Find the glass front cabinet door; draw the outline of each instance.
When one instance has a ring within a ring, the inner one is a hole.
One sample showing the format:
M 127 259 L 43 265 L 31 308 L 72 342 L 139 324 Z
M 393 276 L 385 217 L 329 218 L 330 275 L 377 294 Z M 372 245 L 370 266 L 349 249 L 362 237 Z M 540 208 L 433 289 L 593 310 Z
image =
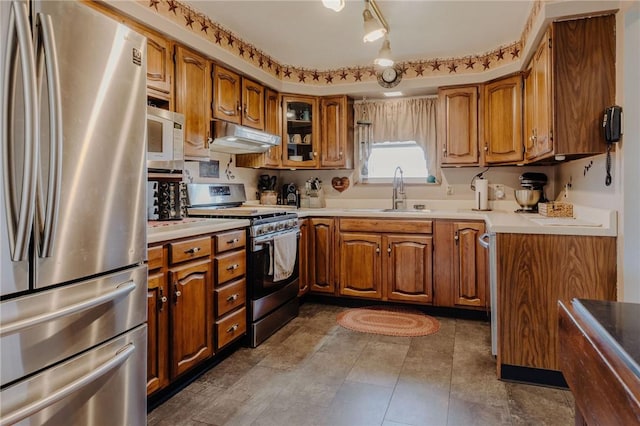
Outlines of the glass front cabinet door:
M 297 96 L 283 95 L 283 104 L 284 124 L 282 133 L 283 137 L 282 145 L 283 149 L 282 157 L 283 159 L 283 166 L 293 168 L 313 168 L 318 166 L 319 158 L 319 154 L 318 150 L 320 145 L 319 136 L 319 130 L 318 103 L 317 98 L 305 96 Z

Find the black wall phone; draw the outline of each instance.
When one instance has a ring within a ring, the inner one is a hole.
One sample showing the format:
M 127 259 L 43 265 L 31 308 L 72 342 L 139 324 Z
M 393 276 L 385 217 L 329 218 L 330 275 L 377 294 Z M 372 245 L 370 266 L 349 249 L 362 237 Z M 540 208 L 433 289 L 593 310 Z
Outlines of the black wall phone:
M 622 132 L 622 107 L 614 105 L 605 109 L 603 120 L 603 125 L 605 141 L 609 144 L 612 143 L 617 142 L 620 140 Z
M 612 180 L 610 171 L 611 169 L 611 162 L 610 153 L 612 144 L 620 140 L 622 133 L 622 107 L 615 105 L 606 108 L 603 119 L 603 130 L 605 141 L 607 144 L 606 171 L 605 185 L 610 187 Z

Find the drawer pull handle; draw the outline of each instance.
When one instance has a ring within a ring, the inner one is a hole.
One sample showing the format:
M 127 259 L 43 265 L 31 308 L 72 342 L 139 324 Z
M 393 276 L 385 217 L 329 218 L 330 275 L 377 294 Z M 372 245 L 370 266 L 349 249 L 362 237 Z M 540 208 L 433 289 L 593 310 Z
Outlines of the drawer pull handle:
M 235 270 L 239 268 L 239 264 L 234 264 L 232 265 L 231 265 L 226 268 L 228 271 Z
M 226 330 L 227 333 L 232 333 L 236 331 L 239 327 L 239 325 L 240 324 L 236 323 Z
M 229 302 L 237 300 L 239 296 L 239 294 L 235 293 L 237 294 L 234 294 L 226 298 L 228 299 L 225 299 Z
M 239 242 L 239 238 L 235 238 L 226 242 L 228 243 L 226 244 L 234 244 Z
M 199 252 L 202 249 L 199 247 L 194 247 L 187 250 L 185 250 L 185 253 L 195 254 Z

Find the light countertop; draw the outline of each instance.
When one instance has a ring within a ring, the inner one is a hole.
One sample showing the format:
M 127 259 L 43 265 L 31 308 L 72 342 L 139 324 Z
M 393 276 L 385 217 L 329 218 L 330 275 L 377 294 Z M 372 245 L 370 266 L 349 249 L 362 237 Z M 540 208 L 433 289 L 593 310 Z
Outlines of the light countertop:
M 351 208 L 305 208 L 294 210 L 300 217 L 358 217 L 400 219 L 419 219 L 480 220 L 486 223 L 488 232 L 501 233 L 602 236 L 617 236 L 617 211 L 584 207 L 574 205 L 574 218 L 551 218 L 529 213 L 516 213 L 507 203 L 489 211 L 478 211 L 462 206 L 456 209 L 455 205 L 437 206 L 431 209 L 419 210 L 411 209 L 390 211 L 390 209 L 361 207 Z M 187 218 L 181 221 L 149 222 L 147 238 L 149 244 L 180 238 L 250 226 L 247 219 L 221 219 Z
M 243 219 L 220 219 L 198 218 L 186 218 L 179 221 L 149 221 L 147 229 L 147 243 L 149 244 L 203 234 L 223 231 L 232 229 L 243 228 L 249 226 L 249 220 Z
M 299 217 L 325 216 L 362 217 L 422 219 L 480 220 L 486 223 L 488 232 L 497 233 L 510 233 L 533 234 L 609 236 L 617 236 L 617 211 L 574 206 L 574 218 L 553 218 L 531 213 L 515 213 L 513 209 L 498 209 L 487 211 L 476 211 L 470 208 L 453 208 L 449 207 L 420 210 L 411 209 L 391 211 L 387 209 L 365 208 L 337 208 L 301 209 L 297 210 Z

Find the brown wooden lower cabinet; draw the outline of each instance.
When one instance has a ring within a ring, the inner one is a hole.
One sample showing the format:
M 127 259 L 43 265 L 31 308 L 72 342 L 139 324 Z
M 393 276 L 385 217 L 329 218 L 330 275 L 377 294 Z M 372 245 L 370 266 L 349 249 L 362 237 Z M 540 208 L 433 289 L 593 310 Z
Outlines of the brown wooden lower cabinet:
M 298 257 L 299 255 L 299 291 L 298 296 L 301 296 L 309 292 L 310 288 L 309 281 L 310 283 L 309 274 L 309 243 L 310 237 L 309 232 L 309 219 L 300 219 L 299 222 L 300 231 L 299 250 Z
M 148 311 L 147 326 L 147 352 L 148 356 L 147 363 L 147 395 L 165 387 L 169 382 L 168 365 L 168 335 L 167 331 L 169 326 L 169 311 L 167 293 L 168 295 L 168 286 L 165 273 L 161 271 L 159 272 L 149 272 L 148 283 L 147 307 Z
M 384 287 L 386 291 L 386 299 L 396 301 L 422 303 L 431 303 L 433 299 L 433 240 L 431 235 L 389 235 L 385 236 L 383 247 L 386 247 L 386 258 L 383 269 L 386 280 Z
M 558 371 L 558 300 L 569 300 L 576 298 L 603 300 L 616 300 L 616 237 L 549 235 L 511 234 L 496 234 L 498 265 L 498 352 L 497 356 L 499 375 L 503 377 L 502 370 L 505 365 Z
M 168 386 L 177 378 L 213 356 L 217 351 L 246 334 L 245 229 L 210 234 L 159 243 L 149 247 L 148 305 L 147 395 L 151 395 Z
M 213 320 L 211 273 L 211 260 L 207 258 L 201 261 L 191 262 L 185 265 L 169 268 L 170 285 L 171 321 L 171 377 L 174 378 L 211 356 L 213 352 L 212 335 L 210 331 Z
M 434 230 L 435 249 L 434 260 L 435 267 L 434 274 L 434 304 L 438 306 L 488 309 L 489 303 L 487 260 L 488 253 L 479 243 L 478 237 L 485 232 L 485 222 L 436 220 Z
M 370 218 L 339 218 L 338 246 L 339 266 L 338 295 L 381 300 L 391 300 L 416 303 L 430 303 L 432 299 L 432 259 L 433 247 L 431 234 L 432 228 L 432 221 L 414 220 L 394 220 Z
M 309 268 L 310 290 L 313 292 L 335 294 L 335 287 L 333 266 L 334 258 L 334 240 L 335 224 L 333 218 L 309 218 L 309 225 L 310 244 L 309 249 Z
M 377 234 L 370 234 L 341 232 L 339 238 L 339 254 L 340 270 L 338 282 L 339 286 L 339 294 L 345 296 L 353 296 L 364 298 L 382 299 L 382 281 L 381 254 L 382 236 Z

